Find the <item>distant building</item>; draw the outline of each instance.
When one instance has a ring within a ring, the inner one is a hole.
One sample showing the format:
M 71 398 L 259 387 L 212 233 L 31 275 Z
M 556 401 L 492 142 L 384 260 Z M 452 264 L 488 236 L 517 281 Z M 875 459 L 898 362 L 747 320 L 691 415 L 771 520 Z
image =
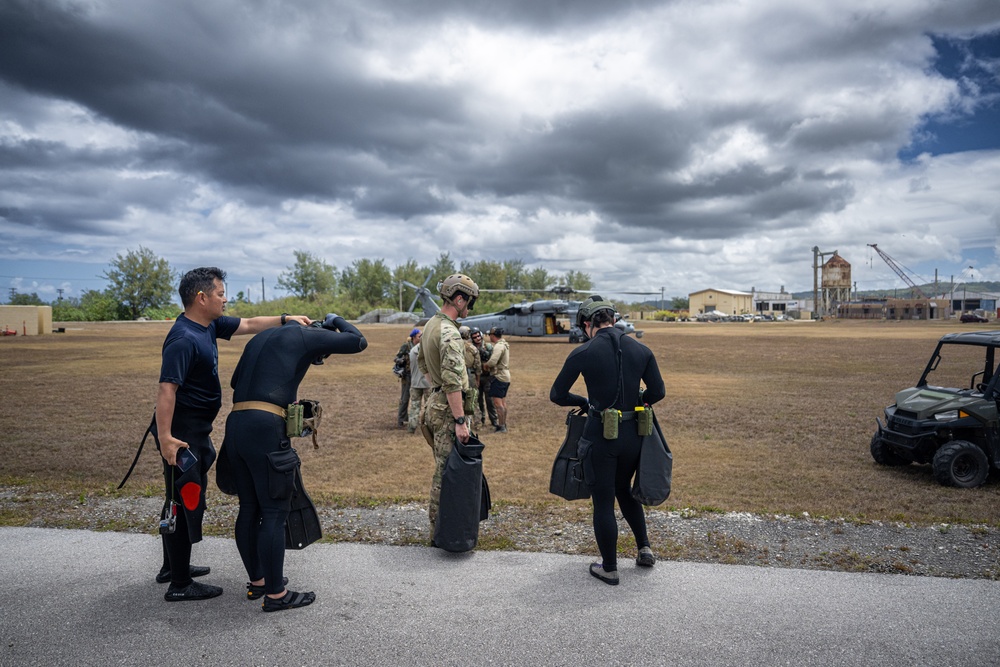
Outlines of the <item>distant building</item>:
M 959 315 L 966 312 L 983 311 L 998 315 L 998 303 L 1000 303 L 1000 294 L 969 290 L 963 285 L 957 285 L 952 289 L 935 298 L 950 305 L 952 312 Z
M 748 292 L 712 288 L 689 293 L 689 311 L 691 315 L 705 314 L 717 311 L 727 315 L 739 315 L 753 313 L 753 294 Z
M 753 299 L 753 312 L 762 315 L 782 315 L 798 319 L 809 319 L 814 311 L 814 305 L 812 299 L 800 299 L 789 293 L 782 286 L 779 292 L 773 292 L 759 291 L 754 288 L 750 289 Z

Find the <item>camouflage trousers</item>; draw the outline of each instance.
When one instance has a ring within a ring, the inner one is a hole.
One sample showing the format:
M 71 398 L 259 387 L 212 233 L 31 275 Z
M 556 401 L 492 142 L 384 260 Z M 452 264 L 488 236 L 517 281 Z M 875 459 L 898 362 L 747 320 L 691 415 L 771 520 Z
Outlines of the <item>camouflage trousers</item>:
M 443 472 L 448 457 L 452 449 L 455 438 L 455 426 L 453 418 L 446 396 L 442 391 L 430 394 L 425 406 L 423 419 L 424 435 L 431 447 L 435 461 L 435 469 L 431 484 L 429 508 L 428 512 L 432 538 L 439 507 Z
M 422 417 L 425 403 L 430 395 L 430 388 L 416 388 L 411 386 L 409 397 L 410 397 L 408 415 L 408 429 L 411 433 L 416 431 L 419 427 L 422 421 Z

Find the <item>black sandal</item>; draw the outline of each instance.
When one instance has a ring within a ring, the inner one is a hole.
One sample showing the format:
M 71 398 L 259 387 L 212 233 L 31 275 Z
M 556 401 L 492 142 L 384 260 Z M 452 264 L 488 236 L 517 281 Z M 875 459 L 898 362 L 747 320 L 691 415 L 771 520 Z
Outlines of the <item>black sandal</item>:
M 248 581 L 246 585 L 247 593 L 247 600 L 254 600 L 259 599 L 266 594 L 265 585 L 255 585 Z M 287 586 L 289 580 L 287 577 L 283 577 L 283 586 Z
M 283 598 L 276 599 L 265 596 L 262 602 L 262 610 L 265 612 L 271 612 L 307 606 L 316 600 L 315 592 L 296 592 L 288 590 Z

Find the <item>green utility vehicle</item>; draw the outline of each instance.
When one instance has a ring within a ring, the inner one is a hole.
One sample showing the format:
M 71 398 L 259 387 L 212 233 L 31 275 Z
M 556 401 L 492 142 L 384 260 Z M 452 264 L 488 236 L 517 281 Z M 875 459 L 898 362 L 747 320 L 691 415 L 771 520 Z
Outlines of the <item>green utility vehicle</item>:
M 871 439 L 870 450 L 875 461 L 885 466 L 899 466 L 914 463 L 931 464 L 935 480 L 944 485 L 969 488 L 980 486 L 986 481 L 991 467 L 1000 468 L 1000 424 L 998 420 L 998 400 L 1000 396 L 1000 373 L 997 368 L 1000 331 L 947 334 L 941 338 L 917 385 L 896 393 L 894 404 L 885 409 L 885 424 L 878 420 L 878 430 Z

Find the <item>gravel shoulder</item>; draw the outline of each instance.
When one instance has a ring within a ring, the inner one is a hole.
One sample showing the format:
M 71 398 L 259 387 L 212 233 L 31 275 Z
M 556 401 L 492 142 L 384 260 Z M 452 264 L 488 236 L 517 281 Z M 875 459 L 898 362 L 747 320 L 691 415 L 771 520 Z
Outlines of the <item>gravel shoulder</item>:
M 692 510 L 666 511 L 647 509 L 647 521 L 654 551 L 661 559 L 756 566 L 1000 580 L 1000 528 L 982 525 L 948 524 L 918 525 L 877 521 L 865 522 L 797 516 L 702 512 Z M 82 529 L 153 533 L 161 499 L 152 496 L 76 495 L 34 491 L 27 486 L 0 486 L 0 525 Z M 496 503 L 489 519 L 481 524 L 479 549 L 598 555 L 592 531 L 589 502 L 577 502 L 535 507 Z M 317 503 L 326 541 L 411 545 L 428 543 L 426 504 L 413 502 L 359 506 Z M 219 495 L 210 498 L 205 527 L 206 534 L 231 536 L 238 508 L 235 498 Z M 634 544 L 625 522 L 618 520 L 622 531 L 619 548 L 622 559 L 634 557 Z

